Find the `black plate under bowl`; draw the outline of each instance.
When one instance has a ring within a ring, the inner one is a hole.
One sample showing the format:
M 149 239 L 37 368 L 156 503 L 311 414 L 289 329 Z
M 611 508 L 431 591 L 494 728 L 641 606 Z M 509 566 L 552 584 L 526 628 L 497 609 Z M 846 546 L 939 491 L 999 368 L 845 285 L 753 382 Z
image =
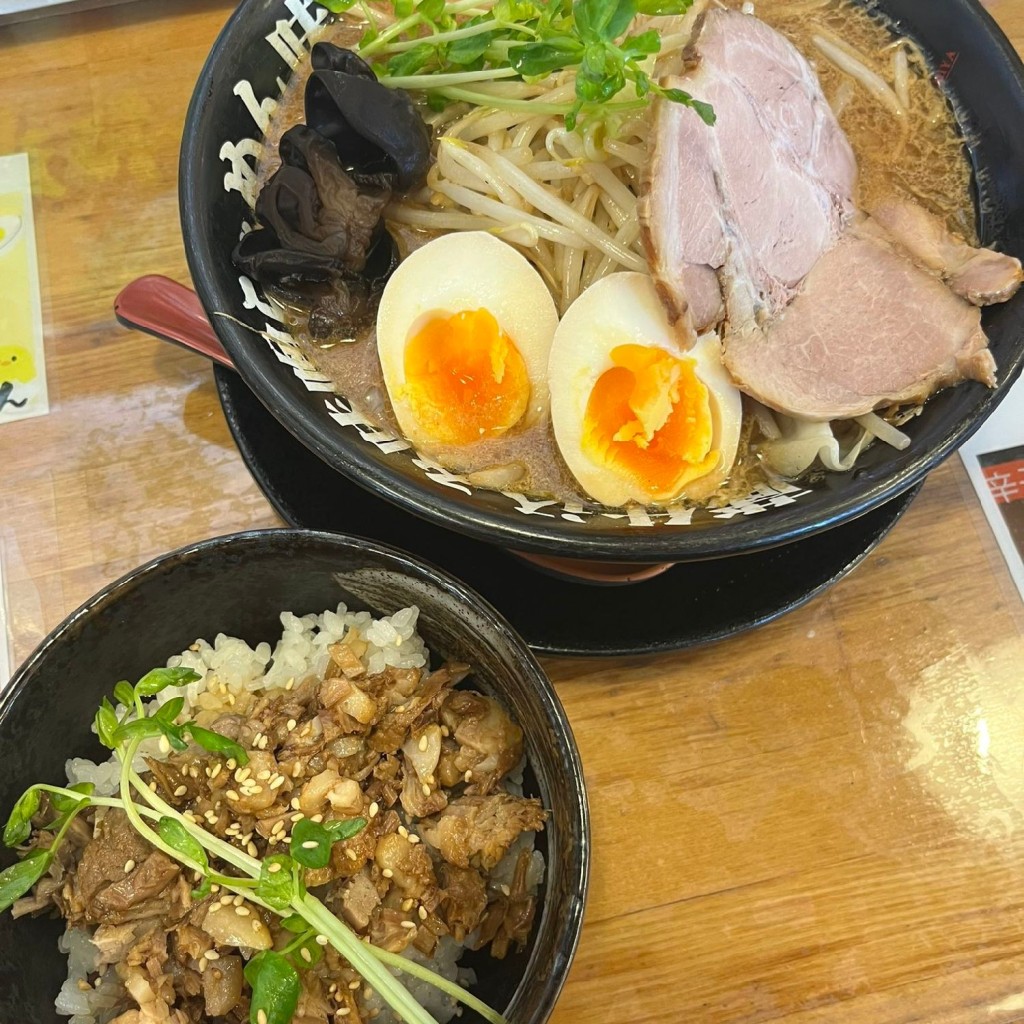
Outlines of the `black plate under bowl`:
M 418 630 L 436 657 L 464 661 L 474 666 L 473 685 L 501 699 L 524 729 L 528 764 L 523 789 L 541 798 L 551 817 L 537 841 L 547 864 L 540 909 L 527 948 L 500 961 L 482 954 L 467 954 L 467 965 L 477 970 L 476 994 L 521 1024 L 542 1024 L 547 1021 L 569 969 L 580 934 L 589 869 L 589 823 L 582 767 L 568 721 L 550 682 L 526 646 L 499 614 L 460 582 L 402 552 L 358 538 L 280 529 L 234 534 L 173 551 L 137 569 L 97 594 L 54 630 L 20 668 L 0 698 L 0 749 L 8 756 L 0 780 L 0 806 L 4 819 L 22 791 L 36 782 L 63 782 L 65 759 L 74 755 L 104 760 L 107 754 L 89 730 L 97 707 L 119 678 L 135 679 L 200 636 L 212 638 L 219 630 L 254 644 L 280 635 L 280 612 L 287 608 L 299 614 L 333 608 L 343 599 L 350 607 L 387 615 L 414 603 L 420 608 Z M 14 919 L 0 913 L 0 1023 L 5 1024 L 59 1024 L 53 1003 L 67 972 L 66 960 L 56 950 L 62 924 L 51 918 Z M 14 860 L 13 852 L 0 847 L 0 869 Z M 469 1010 L 459 1020 L 479 1023 L 483 1018 Z
M 850 523 L 800 541 L 751 554 L 680 564 L 654 579 L 625 586 L 603 586 L 551 577 L 501 549 L 434 525 L 370 494 L 321 462 L 272 417 L 235 372 L 215 366 L 217 388 L 228 424 L 247 467 L 274 508 L 290 525 L 371 536 L 410 549 L 466 581 L 500 610 L 536 652 L 549 655 L 600 656 L 648 654 L 703 645 L 760 626 L 809 601 L 854 569 L 883 538 L 908 508 L 919 485 Z
M 329 467 L 406 510 L 471 537 L 508 548 L 570 557 L 638 562 L 682 561 L 745 553 L 800 539 L 849 521 L 908 490 L 971 435 L 1006 394 L 1024 363 L 1024 289 L 1009 303 L 986 310 L 984 320 L 1000 370 L 994 391 L 972 381 L 935 396 L 906 430 L 913 442 L 904 452 L 876 444 L 850 473 L 826 474 L 794 503 L 766 504 L 765 514 L 725 519 L 699 511 L 689 526 L 661 521 L 652 529 L 599 506 L 585 507 L 582 514 L 543 516 L 523 513 L 515 497 L 478 488 L 454 489 L 407 450 L 382 452 L 368 430 L 335 422 L 348 416 L 306 366 L 253 336 L 268 325 L 248 279 L 244 292 L 229 255 L 252 213 L 242 193 L 251 186 L 265 118 L 265 104 L 275 97 L 326 11 L 308 0 L 243 0 L 216 41 L 196 87 L 185 125 L 180 163 L 180 202 L 185 247 L 194 286 L 218 334 L 246 383 L 289 431 Z M 1024 253 L 1024 65 L 978 0 L 859 0 L 892 20 L 927 53 L 957 111 L 976 172 L 980 238 L 1016 256 Z

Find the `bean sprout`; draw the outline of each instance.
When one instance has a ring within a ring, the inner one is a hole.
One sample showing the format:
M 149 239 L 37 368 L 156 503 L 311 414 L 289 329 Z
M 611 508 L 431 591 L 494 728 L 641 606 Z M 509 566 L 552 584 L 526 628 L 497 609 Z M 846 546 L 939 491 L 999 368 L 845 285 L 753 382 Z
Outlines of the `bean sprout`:
M 815 35 L 812 40 L 816 48 L 833 64 L 839 69 L 855 79 L 868 90 L 870 94 L 897 117 L 902 119 L 906 117 L 907 110 L 891 87 L 876 73 L 869 68 L 866 63 L 854 56 L 842 47 L 820 35 Z

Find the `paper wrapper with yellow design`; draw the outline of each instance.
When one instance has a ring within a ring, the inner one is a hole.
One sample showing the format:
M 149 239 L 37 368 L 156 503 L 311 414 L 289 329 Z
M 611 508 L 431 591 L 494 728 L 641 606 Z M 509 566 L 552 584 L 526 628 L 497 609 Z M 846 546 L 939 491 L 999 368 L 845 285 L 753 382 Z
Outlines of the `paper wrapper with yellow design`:
M 0 307 L 0 423 L 45 414 L 48 408 L 39 283 L 32 208 L 28 158 L 24 153 L 0 158 L 0 293 L 3 297 Z

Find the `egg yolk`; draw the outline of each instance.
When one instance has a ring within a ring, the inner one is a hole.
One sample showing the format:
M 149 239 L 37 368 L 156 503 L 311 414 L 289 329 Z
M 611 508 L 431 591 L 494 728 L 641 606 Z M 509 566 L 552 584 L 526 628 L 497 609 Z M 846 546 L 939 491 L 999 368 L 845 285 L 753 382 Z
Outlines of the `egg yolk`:
M 613 365 L 598 378 L 590 394 L 585 413 L 582 441 L 584 450 L 597 463 L 631 477 L 653 502 L 675 499 L 686 484 L 711 472 L 719 462 L 719 453 L 712 450 L 713 428 L 709 391 L 696 374 L 694 360 L 677 358 L 659 348 L 630 344 L 615 347 L 610 354 Z
M 530 395 L 530 383 L 525 363 L 513 340 L 503 332 L 493 315 L 485 309 L 463 311 L 430 319 L 407 342 L 404 354 L 405 385 L 401 396 L 412 408 L 423 431 L 438 443 L 459 445 L 503 434 L 516 424 L 527 411 Z

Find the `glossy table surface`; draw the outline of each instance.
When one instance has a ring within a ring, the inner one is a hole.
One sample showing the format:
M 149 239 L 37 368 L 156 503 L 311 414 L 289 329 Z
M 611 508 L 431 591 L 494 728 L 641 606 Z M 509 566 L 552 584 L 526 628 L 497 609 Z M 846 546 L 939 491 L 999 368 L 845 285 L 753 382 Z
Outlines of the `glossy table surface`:
M 582 749 L 593 815 L 593 879 L 582 943 L 553 1022 L 788 1022 L 792 1024 L 1000 1024 L 1024 1020 L 1024 610 L 957 458 L 934 473 L 902 522 L 857 571 L 811 604 L 752 634 L 694 652 L 624 662 L 548 661 Z M 0 538 L 16 664 L 75 606 L 123 572 L 171 547 L 234 530 L 280 525 L 233 448 L 205 360 L 116 325 L 111 304 L 120 287 L 136 276 L 153 272 L 188 281 L 177 212 L 176 168 L 180 131 L 193 82 L 230 6 L 219 0 L 147 1 L 0 28 L 0 153 L 28 151 L 32 168 L 51 406 L 46 417 L 0 425 Z M 995 0 L 987 6 L 1019 48 L 1024 46 L 1024 0 Z

